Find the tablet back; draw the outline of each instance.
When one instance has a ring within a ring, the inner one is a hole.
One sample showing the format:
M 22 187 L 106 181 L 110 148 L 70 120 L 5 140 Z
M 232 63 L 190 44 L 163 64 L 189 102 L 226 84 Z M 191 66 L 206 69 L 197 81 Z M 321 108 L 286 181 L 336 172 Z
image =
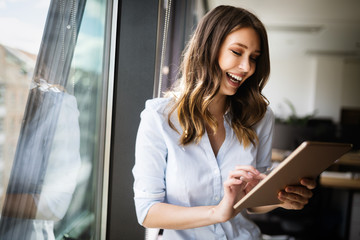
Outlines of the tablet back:
M 278 204 L 280 203 L 277 197 L 279 191 L 284 189 L 287 185 L 299 185 L 300 179 L 306 177 L 315 178 L 319 175 L 344 154 L 352 148 L 352 144 L 317 142 L 311 142 L 304 142 L 296 149 L 284 160 L 264 179 L 236 204 L 235 203 L 234 208 L 246 208 Z

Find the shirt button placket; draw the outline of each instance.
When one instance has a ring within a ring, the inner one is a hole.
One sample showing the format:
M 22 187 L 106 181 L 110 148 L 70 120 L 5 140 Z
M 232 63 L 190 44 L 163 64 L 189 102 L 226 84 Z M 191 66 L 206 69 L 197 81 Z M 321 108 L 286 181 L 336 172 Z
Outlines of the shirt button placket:
M 217 167 L 214 171 L 214 204 L 218 204 L 219 201 L 221 196 L 221 178 L 220 171 L 218 167 L 219 166 L 215 166 Z

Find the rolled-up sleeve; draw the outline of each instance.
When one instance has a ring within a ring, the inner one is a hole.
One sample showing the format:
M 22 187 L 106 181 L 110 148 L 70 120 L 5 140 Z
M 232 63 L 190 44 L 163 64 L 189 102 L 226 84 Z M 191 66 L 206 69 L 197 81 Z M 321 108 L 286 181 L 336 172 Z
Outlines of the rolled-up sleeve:
M 164 140 L 163 133 L 164 118 L 162 115 L 160 110 L 156 109 L 156 101 L 147 101 L 145 109 L 141 114 L 141 119 L 136 139 L 135 154 L 135 164 L 133 168 L 134 184 L 134 198 L 138 222 L 142 224 L 151 206 L 155 204 L 155 203 L 164 202 L 165 196 L 165 174 L 166 168 L 167 148 Z

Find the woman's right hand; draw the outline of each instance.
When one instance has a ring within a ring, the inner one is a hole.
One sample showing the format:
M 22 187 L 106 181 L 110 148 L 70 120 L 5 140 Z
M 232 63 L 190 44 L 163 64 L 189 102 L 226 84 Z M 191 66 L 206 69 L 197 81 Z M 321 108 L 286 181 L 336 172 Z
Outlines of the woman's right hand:
M 223 183 L 224 189 L 224 196 L 220 203 L 215 207 L 215 214 L 218 218 L 219 222 L 224 222 L 229 220 L 237 215 L 242 209 L 234 209 L 233 206 L 251 190 L 255 186 L 266 176 L 261 173 L 252 166 L 237 166 L 234 170 L 230 172 L 227 180 Z
M 225 222 L 237 215 L 242 209 L 234 209 L 233 206 L 243 197 L 262 179 L 264 174 L 260 174 L 253 166 L 237 166 L 234 170 L 229 173 L 228 178 L 224 183 L 224 196 L 218 205 L 212 206 L 206 206 L 188 207 L 180 206 L 164 203 L 157 203 L 151 206 L 143 223 L 144 227 L 151 228 L 176 229 L 186 229 L 212 225 L 216 223 Z

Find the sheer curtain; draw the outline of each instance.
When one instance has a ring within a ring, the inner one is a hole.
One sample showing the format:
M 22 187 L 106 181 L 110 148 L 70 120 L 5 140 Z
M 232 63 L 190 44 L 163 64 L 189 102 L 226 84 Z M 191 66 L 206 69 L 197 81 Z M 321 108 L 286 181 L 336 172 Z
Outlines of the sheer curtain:
M 79 114 L 76 98 L 65 90 L 82 17 L 86 1 L 82 0 L 53 0 L 50 5 L 47 20 L 30 90 L 24 115 L 10 177 L 2 210 L 0 224 L 0 239 L 55 239 L 53 231 L 54 222 L 62 218 L 66 212 L 71 200 L 73 192 L 76 186 L 76 178 L 81 164 L 80 155 L 80 134 L 78 118 Z
M 173 83 L 177 80 L 180 63 L 181 56 L 186 44 L 189 39 L 199 20 L 206 12 L 205 1 L 184 0 L 180 1 L 174 0 L 170 0 L 166 1 L 159 1 L 162 7 L 160 13 L 158 28 L 160 29 L 159 34 L 160 32 L 159 40 L 157 44 L 159 58 L 157 60 L 158 64 L 157 65 L 155 80 L 155 86 L 154 97 L 162 97 L 164 92 L 170 89 Z M 145 240 L 161 240 L 163 229 L 149 229 L 146 229 Z

